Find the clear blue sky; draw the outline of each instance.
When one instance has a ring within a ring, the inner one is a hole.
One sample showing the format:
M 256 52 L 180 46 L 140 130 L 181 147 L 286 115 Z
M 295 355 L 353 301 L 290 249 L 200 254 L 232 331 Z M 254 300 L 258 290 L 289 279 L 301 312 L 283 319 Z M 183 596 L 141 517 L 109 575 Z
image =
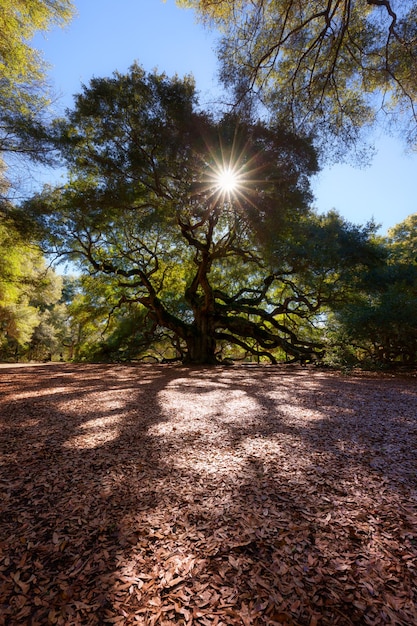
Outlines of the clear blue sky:
M 75 0 L 78 14 L 65 30 L 57 29 L 45 35 L 37 36 L 34 42 L 51 66 L 50 80 L 59 98 L 55 106 L 61 111 L 72 104 L 72 95 L 80 91 L 81 83 L 87 84 L 92 76 L 110 76 L 114 70 L 125 71 L 136 59 L 148 72 L 156 68 L 169 74 L 193 74 L 200 94 L 200 102 L 207 110 L 218 95 L 217 66 L 215 51 L 216 33 L 210 33 L 197 23 L 192 11 L 177 8 L 174 0 L 108 0 Z M 417 212 L 417 155 L 407 156 L 401 143 L 397 140 L 381 137 L 376 143 L 377 153 L 370 168 L 358 169 L 345 165 L 338 165 L 323 171 L 313 181 L 316 208 L 321 212 L 334 208 L 349 221 L 362 224 L 373 218 L 381 227 L 381 232 L 403 220 L 408 215 Z

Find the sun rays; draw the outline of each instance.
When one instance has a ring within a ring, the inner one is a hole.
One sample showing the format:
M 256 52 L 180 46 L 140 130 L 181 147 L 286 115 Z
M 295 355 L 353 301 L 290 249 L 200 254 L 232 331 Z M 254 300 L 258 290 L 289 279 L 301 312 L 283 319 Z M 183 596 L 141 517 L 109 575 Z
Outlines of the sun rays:
M 238 207 L 244 205 L 250 205 L 255 206 L 257 190 L 262 183 L 258 159 L 250 153 L 246 145 L 238 151 L 234 145 L 231 150 L 220 149 L 220 154 L 212 149 L 208 149 L 210 160 L 205 177 L 202 181 L 202 188 L 205 195 L 209 197 L 212 204 L 216 205 L 221 204 L 234 205 Z
M 239 176 L 234 169 L 230 167 L 222 167 L 219 171 L 217 175 L 217 179 L 218 189 L 221 193 L 229 195 L 233 195 L 238 190 L 240 182 Z
M 274 151 L 270 149 L 270 142 L 263 137 L 249 132 L 247 128 L 239 126 L 235 128 L 220 128 L 217 136 L 205 137 L 206 154 L 196 161 L 195 168 L 196 179 L 192 184 L 192 205 L 200 207 L 196 214 L 200 217 L 205 210 L 218 212 L 223 209 L 228 213 L 232 211 L 243 216 L 261 210 L 266 197 L 273 191 L 275 180 L 272 176 Z M 266 156 L 268 152 L 272 152 L 272 160 Z
M 211 162 L 203 182 L 206 194 L 208 194 L 212 201 L 216 204 L 225 202 L 230 203 L 239 200 L 245 192 L 248 184 L 248 179 L 247 164 L 244 162 L 243 155 L 228 155 L 222 154 L 219 156 L 210 150 L 209 152 Z

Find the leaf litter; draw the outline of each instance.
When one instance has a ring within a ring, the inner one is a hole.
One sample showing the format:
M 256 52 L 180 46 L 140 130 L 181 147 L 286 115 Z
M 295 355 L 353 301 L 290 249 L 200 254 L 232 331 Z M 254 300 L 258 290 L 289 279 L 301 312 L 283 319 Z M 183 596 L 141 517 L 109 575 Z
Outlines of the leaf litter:
M 188 368 L 178 366 L 53 364 L 0 369 L 0 625 L 108 625 L 257 626 L 417 625 L 417 387 L 415 377 L 362 374 L 348 376 L 310 368 L 259 366 Z

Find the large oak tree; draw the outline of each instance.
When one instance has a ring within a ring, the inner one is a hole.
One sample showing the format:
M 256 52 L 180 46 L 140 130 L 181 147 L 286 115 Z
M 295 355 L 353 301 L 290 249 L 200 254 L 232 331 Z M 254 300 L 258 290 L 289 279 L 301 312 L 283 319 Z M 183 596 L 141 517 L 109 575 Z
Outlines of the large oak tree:
M 366 232 L 348 226 L 335 216 L 321 219 L 310 211 L 309 176 L 317 170 L 316 155 L 309 141 L 281 128 L 227 115 L 217 120 L 198 109 L 193 80 L 146 73 L 136 64 L 125 76 L 117 73 L 110 78 L 95 79 L 76 97 L 74 109 L 55 126 L 55 142 L 70 171 L 68 184 L 58 188 L 47 188 L 24 209 L 37 215 L 57 253 L 66 254 L 100 281 L 108 280 L 109 310 L 130 304 L 147 310 L 147 322 L 170 333 L 184 362 L 216 363 L 224 343 L 275 362 L 277 351 L 297 359 L 308 358 L 317 348 L 308 329 L 324 304 L 335 297 L 344 269 L 364 262 L 361 256 L 367 245 Z

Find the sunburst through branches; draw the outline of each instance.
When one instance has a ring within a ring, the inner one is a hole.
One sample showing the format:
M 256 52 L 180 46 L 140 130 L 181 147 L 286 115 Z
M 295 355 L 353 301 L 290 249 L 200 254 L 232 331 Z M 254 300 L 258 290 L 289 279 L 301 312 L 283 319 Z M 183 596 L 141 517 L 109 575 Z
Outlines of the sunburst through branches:
M 244 212 L 250 208 L 255 210 L 259 208 L 259 203 L 265 198 L 265 194 L 274 185 L 274 181 L 271 177 L 271 162 L 277 154 L 276 149 L 268 150 L 269 146 L 265 141 L 263 136 L 257 137 L 248 132 L 244 138 L 246 127 L 237 127 L 232 137 L 228 136 L 224 139 L 220 136 L 217 141 L 211 142 L 206 140 L 207 152 L 204 170 L 200 170 L 201 179 L 194 186 L 195 196 L 206 202 L 208 201 L 210 206 L 219 208 L 222 204 L 229 208 L 233 206 L 236 211 Z
M 216 157 L 210 149 L 209 152 L 213 159 L 203 183 L 204 192 L 209 194 L 216 204 L 224 202 L 228 204 L 233 203 L 238 206 L 245 203 L 253 204 L 253 199 L 256 183 L 262 182 L 259 179 L 260 172 L 256 157 L 250 155 L 246 145 L 243 150 L 237 155 L 233 150 L 231 155 L 222 154 L 220 158 Z
M 240 181 L 239 176 L 231 167 L 222 167 L 216 176 L 216 182 L 218 186 L 218 191 L 224 194 L 234 194 L 238 189 Z

